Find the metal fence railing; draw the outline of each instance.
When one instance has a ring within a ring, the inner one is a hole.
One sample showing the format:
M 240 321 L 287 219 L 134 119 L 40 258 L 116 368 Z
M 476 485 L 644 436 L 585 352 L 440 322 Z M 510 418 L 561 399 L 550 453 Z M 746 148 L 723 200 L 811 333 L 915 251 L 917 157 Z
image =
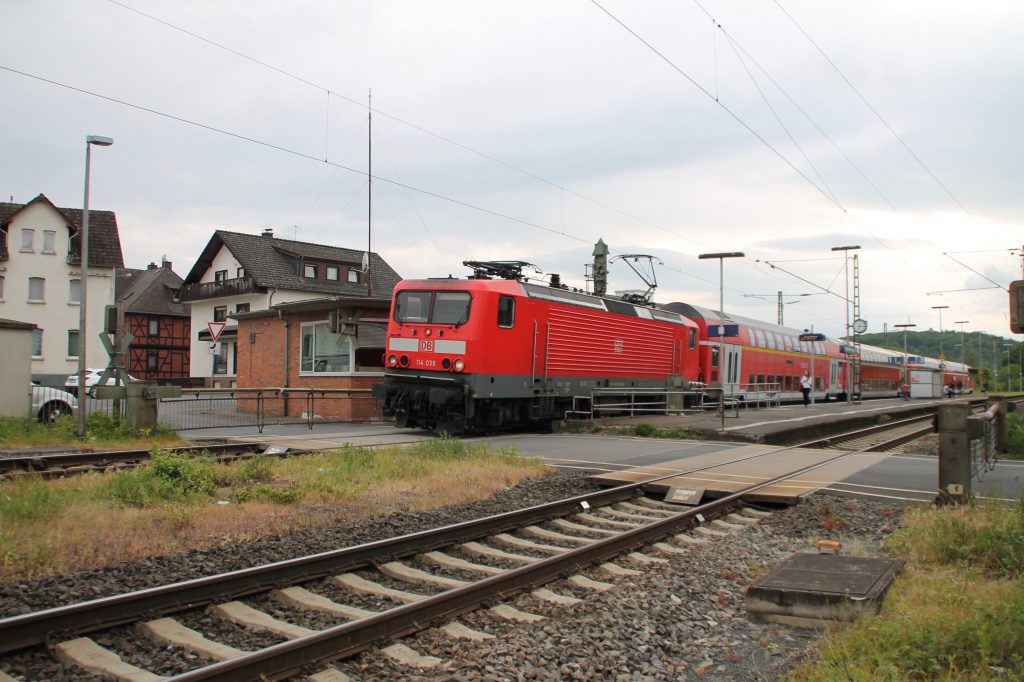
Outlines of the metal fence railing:
M 369 421 L 380 417 L 379 401 L 372 397 L 370 389 L 355 389 L 263 388 L 259 389 L 182 389 L 181 397 L 163 397 L 158 402 L 158 421 L 172 426 L 178 430 L 187 430 L 226 427 L 255 427 L 260 433 L 266 425 L 303 424 L 311 428 L 316 423 Z M 87 415 L 103 414 L 119 419 L 126 415 L 126 400 L 87 397 L 84 406 Z

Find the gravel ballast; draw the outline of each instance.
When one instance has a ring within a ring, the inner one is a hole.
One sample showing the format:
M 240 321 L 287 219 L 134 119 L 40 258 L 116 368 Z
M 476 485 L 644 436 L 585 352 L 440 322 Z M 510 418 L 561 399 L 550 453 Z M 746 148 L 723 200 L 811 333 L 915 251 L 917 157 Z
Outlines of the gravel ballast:
M 611 592 L 585 594 L 558 580 L 549 587 L 563 593 L 586 598 L 586 603 L 572 607 L 541 606 L 527 593 L 507 602 L 515 607 L 547 616 L 545 621 L 530 625 L 508 623 L 482 610 L 460 616 L 459 621 L 477 630 L 498 635 L 481 643 L 450 639 L 434 628 L 402 641 L 420 653 L 439 657 L 444 662 L 438 669 L 416 670 L 393 663 L 373 650 L 336 666 L 354 679 L 419 680 L 448 679 L 485 680 L 558 680 L 569 679 L 650 680 L 775 680 L 818 641 L 816 632 L 752 623 L 745 618 L 743 596 L 748 584 L 796 551 L 813 551 L 814 540 L 830 538 L 844 543 L 844 552 L 877 556 L 880 540 L 897 526 L 902 509 L 898 504 L 845 499 L 819 494 L 727 537 L 704 545 L 685 545 L 687 554 L 665 556 L 671 563 L 642 566 L 621 558 L 619 565 L 644 571 L 640 576 L 609 578 L 588 567 L 581 573 L 617 584 Z M 556 473 L 540 479 L 528 479 L 483 501 L 423 512 L 402 513 L 318 531 L 289 534 L 264 540 L 126 563 L 98 570 L 0 586 L 0 614 L 7 616 L 378 540 L 551 501 L 597 489 L 582 473 Z M 189 621 L 202 629 L 224 629 L 197 612 Z M 248 648 L 256 643 L 247 635 L 235 642 Z

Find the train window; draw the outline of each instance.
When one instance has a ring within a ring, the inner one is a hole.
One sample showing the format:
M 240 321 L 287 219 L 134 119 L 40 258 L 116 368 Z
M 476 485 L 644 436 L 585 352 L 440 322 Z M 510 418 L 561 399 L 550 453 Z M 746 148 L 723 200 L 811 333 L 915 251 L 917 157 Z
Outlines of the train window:
M 824 378 L 822 377 L 816 377 L 815 380 L 815 384 L 816 390 L 823 390 L 824 388 Z
M 695 349 L 696 345 L 696 340 L 697 336 L 695 328 L 689 328 L 689 349 L 691 350 Z
M 767 335 L 767 348 L 774 350 L 776 347 L 774 334 L 769 332 Z
M 423 323 L 427 322 L 430 308 L 431 292 L 421 291 L 401 291 L 395 299 L 394 319 L 398 322 L 416 322 Z
M 786 349 L 789 351 L 793 351 L 794 349 L 793 341 L 792 337 L 788 336 L 785 337 L 786 345 Z
M 431 322 L 438 324 L 451 324 L 458 325 L 468 323 L 471 298 L 469 292 L 448 292 L 438 291 L 435 295 L 434 307 L 431 316 Z
M 497 323 L 500 328 L 512 328 L 514 324 L 515 312 L 515 301 L 512 297 L 504 296 L 500 296 L 498 304 L 498 314 Z
M 748 375 L 748 387 L 752 386 L 755 382 L 755 375 L 751 373 L 751 374 Z
M 767 344 L 763 330 L 755 330 L 758 338 L 758 346 L 762 348 L 767 348 Z
M 758 374 L 757 377 L 757 381 L 756 383 L 760 386 L 762 386 L 765 382 L 766 378 L 764 374 Z
M 711 366 L 715 368 L 719 367 L 719 348 L 715 345 L 711 350 Z

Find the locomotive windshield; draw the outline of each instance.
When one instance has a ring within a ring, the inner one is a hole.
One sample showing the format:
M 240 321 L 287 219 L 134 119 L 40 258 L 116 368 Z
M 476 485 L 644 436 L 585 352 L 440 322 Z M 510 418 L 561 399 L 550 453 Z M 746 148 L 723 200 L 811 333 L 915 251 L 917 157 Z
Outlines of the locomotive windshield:
M 431 291 L 402 291 L 395 298 L 394 320 L 401 323 L 426 323 L 460 325 L 468 322 L 471 299 L 469 292 Z

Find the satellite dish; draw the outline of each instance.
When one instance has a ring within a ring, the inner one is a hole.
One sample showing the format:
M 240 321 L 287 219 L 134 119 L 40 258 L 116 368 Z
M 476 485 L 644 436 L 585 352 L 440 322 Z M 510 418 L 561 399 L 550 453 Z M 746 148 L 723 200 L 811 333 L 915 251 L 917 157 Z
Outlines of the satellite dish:
M 369 251 L 364 252 L 362 260 L 362 272 L 368 272 L 369 268 Z

